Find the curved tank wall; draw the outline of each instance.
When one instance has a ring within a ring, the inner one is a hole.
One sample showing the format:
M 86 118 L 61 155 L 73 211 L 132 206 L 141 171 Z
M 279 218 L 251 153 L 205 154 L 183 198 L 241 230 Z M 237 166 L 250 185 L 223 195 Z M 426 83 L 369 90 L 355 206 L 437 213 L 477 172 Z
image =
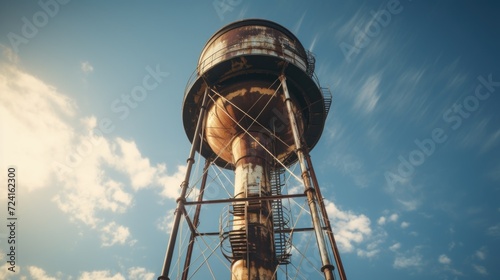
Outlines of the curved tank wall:
M 275 56 L 295 65 L 303 71 L 307 71 L 308 66 L 307 61 L 307 54 L 303 47 L 293 34 L 281 26 L 270 21 L 258 20 L 246 20 L 231 24 L 221 29 L 209 39 L 203 50 L 198 63 L 198 74 L 202 75 L 213 66 L 221 62 L 238 56 L 251 55 L 262 55 Z
M 226 168 L 234 168 L 228 142 L 244 129 L 237 123 L 249 122 L 239 110 L 248 111 L 250 119 L 255 119 L 261 126 L 252 126 L 251 131 L 275 130 L 277 125 L 283 129 L 287 124 L 287 118 L 283 95 L 279 86 L 279 78 L 282 74 L 286 78 L 291 98 L 295 108 L 295 114 L 300 120 L 298 124 L 308 149 L 314 148 L 322 133 L 327 112 L 322 92 L 317 81 L 313 75 L 314 67 L 310 56 L 295 36 L 283 26 L 267 20 L 249 19 L 232 23 L 220 29 L 208 40 L 199 58 L 197 69 L 187 85 L 183 103 L 183 117 L 184 127 L 189 140 L 193 140 L 196 123 L 199 115 L 203 95 L 208 86 L 211 99 L 207 108 L 208 114 L 205 121 L 206 129 L 199 152 L 206 158 L 212 158 L 217 165 Z M 289 165 L 296 161 L 295 147 L 291 131 L 287 128 L 272 136 L 277 144 L 273 147 L 276 157 L 282 164 Z M 257 107 L 269 103 L 269 107 L 263 112 L 254 108 L 252 104 L 244 103 L 261 99 Z M 270 124 L 270 120 L 279 120 L 279 124 Z M 279 94 L 269 97 L 276 90 Z M 223 115 L 231 112 L 227 117 Z

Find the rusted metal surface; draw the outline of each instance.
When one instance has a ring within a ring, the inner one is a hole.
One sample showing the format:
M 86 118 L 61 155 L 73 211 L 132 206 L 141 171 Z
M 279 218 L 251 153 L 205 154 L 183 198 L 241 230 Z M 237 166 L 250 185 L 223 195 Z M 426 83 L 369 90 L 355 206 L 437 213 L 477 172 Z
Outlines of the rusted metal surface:
M 314 74 L 314 62 L 294 35 L 284 27 L 266 20 L 245 20 L 226 25 L 209 39 L 202 52 L 194 79 L 188 82 L 183 103 L 183 117 L 184 127 L 189 140 L 193 142 L 191 157 L 194 149 L 217 165 L 235 171 L 234 195 L 227 209 L 230 218 L 220 223 L 228 226 L 220 234 L 222 240 L 229 241 L 231 254 L 225 255 L 231 262 L 231 279 L 236 280 L 275 280 L 278 263 L 274 243 L 274 227 L 271 200 L 280 198 L 272 196 L 270 170 L 277 167 L 288 166 L 298 160 L 300 164 L 313 224 L 322 264 L 321 270 L 327 280 L 333 279 L 333 267 L 330 263 L 323 232 L 332 230 L 328 222 L 327 229 L 321 227 L 320 216 L 325 210 L 318 211 L 318 199 L 320 209 L 325 206 L 315 195 L 314 189 L 318 187 L 314 177 L 312 185 L 305 159 L 322 134 L 329 106 L 324 97 Z M 179 199 L 180 207 L 184 207 L 185 202 Z M 170 243 L 167 258 L 171 259 Z M 191 229 L 197 226 L 194 218 Z M 198 127 L 203 123 L 203 131 Z
M 205 139 L 215 153 L 222 159 L 234 165 L 233 155 L 232 154 L 233 149 L 229 146 L 229 142 L 236 136 L 246 131 L 250 131 L 269 134 L 275 137 L 275 149 L 277 158 L 282 160 L 294 150 L 293 136 L 290 130 L 286 128 L 287 124 L 283 123 L 283 119 L 280 119 L 276 116 L 285 112 L 284 100 L 282 95 L 274 94 L 275 90 L 269 88 L 272 83 L 259 80 L 250 80 L 238 83 L 236 86 L 227 88 L 221 93 L 221 97 L 216 96 L 215 102 L 210 107 L 207 114 Z
M 314 194 L 315 190 L 312 185 L 309 172 L 305 158 L 308 153 L 307 151 L 307 147 L 302 147 L 301 135 L 296 123 L 302 121 L 294 115 L 293 110 L 294 105 L 290 97 L 287 87 L 286 77 L 282 75 L 280 78 L 285 96 L 290 122 L 290 127 L 293 133 L 294 138 L 297 150 L 296 152 L 298 157 L 299 163 L 302 173 L 302 177 L 308 200 L 313 226 L 315 230 L 316 240 L 318 247 L 322 264 L 321 270 L 324 274 L 326 280 L 334 280 L 333 273 L 334 266 L 330 262 L 325 241 L 323 237 L 323 231 L 321 227 L 317 202 Z
M 223 61 L 228 60 L 234 57 L 249 55 L 264 55 L 280 57 L 283 60 L 296 65 L 304 71 L 307 71 L 307 54 L 298 40 L 287 30 L 281 26 L 272 22 L 260 20 L 244 20 L 225 27 L 215 34 L 207 43 L 200 57 L 198 67 L 198 73 L 201 75 L 213 66 Z M 246 67 L 243 60 L 240 67 Z
M 310 74 L 311 66 L 308 62 L 308 56 L 302 45 L 292 33 L 276 23 L 264 20 L 245 20 L 233 23 L 221 29 L 209 39 L 200 57 L 194 83 L 189 82 L 183 104 L 183 117 L 185 130 L 190 140 L 194 139 L 193 130 L 199 110 L 199 106 L 202 94 L 207 86 L 212 87 L 215 92 L 229 99 L 247 99 L 239 102 L 232 108 L 228 108 L 221 98 L 212 92 L 213 102 L 226 107 L 230 113 L 238 114 L 236 107 L 241 105 L 243 109 L 249 107 L 242 103 L 251 103 L 269 93 L 263 89 L 268 89 L 283 72 L 290 80 L 290 93 L 296 104 L 297 114 L 301 114 L 304 121 L 301 125 L 306 145 L 311 149 L 317 142 L 322 132 L 326 115 L 323 96 L 318 84 Z M 207 145 L 202 145 L 200 152 L 203 156 L 215 158 L 215 164 L 225 168 L 235 169 L 232 163 L 229 147 L 219 147 L 226 138 L 222 137 L 216 141 L 215 137 L 202 139 Z M 277 99 L 259 119 L 273 120 L 280 127 L 287 126 L 284 110 L 284 105 Z M 284 140 L 285 146 L 281 147 L 277 156 L 283 164 L 289 165 L 296 161 L 296 157 L 293 151 L 293 141 Z M 225 135 L 236 135 L 239 129 L 237 125 L 235 131 L 231 131 L 235 126 L 224 120 L 218 123 L 223 126 L 206 126 L 213 132 L 217 129 L 226 130 Z M 263 106 L 266 100 L 265 96 L 255 107 Z M 253 92 L 252 97 L 240 91 Z M 256 91 L 252 91 L 253 87 L 261 87 Z M 270 124 L 266 123 L 264 127 L 269 129 Z M 211 115 L 214 119 L 222 115 Z M 254 109 L 249 114 L 255 113 L 258 109 Z M 212 112 L 221 113 L 221 110 Z M 284 137 L 291 139 L 290 135 Z M 218 153 L 223 150 L 223 154 Z
M 197 230 L 191 232 L 190 236 L 189 243 L 186 254 L 181 280 L 187 280 L 189 275 L 189 271 L 191 263 L 191 261 L 195 240 L 197 236 Z M 210 165 L 210 161 L 206 159 L 203 171 L 204 171 L 200 188 L 200 192 L 197 199 L 197 202 L 202 202 L 205 190 L 208 174 L 208 169 Z M 196 206 L 195 213 L 193 217 L 193 223 L 195 228 L 198 227 L 202 204 L 197 204 Z
M 336 263 L 338 272 L 341 280 L 347 280 L 347 279 L 343 265 L 338 248 L 336 242 L 328 215 L 321 192 L 313 166 L 309 154 L 307 154 L 306 157 L 307 164 L 309 168 L 313 184 L 316 191 L 316 196 L 319 203 L 323 218 L 324 223 L 326 226 L 326 230 L 330 243 L 331 243 L 333 255 Z
M 194 158 L 197 147 L 201 140 L 200 133 L 202 129 L 203 123 L 204 118 L 205 120 L 205 109 L 208 99 L 208 90 L 206 90 L 202 102 L 201 107 L 201 111 L 199 115 L 195 130 L 195 135 L 197 135 L 192 143 L 189 155 L 187 162 L 186 174 L 185 175 L 184 180 L 181 184 L 181 192 L 177 200 L 177 204 L 173 222 L 172 229 L 168 243 L 161 275 L 158 279 L 168 279 L 169 274 L 176 242 L 178 231 L 179 224 L 184 207 L 184 203 L 186 199 L 187 190 L 189 185 L 189 180 L 191 175 L 191 171 L 194 163 Z
M 252 279 L 267 280 L 276 279 L 273 275 L 277 265 L 273 242 L 273 224 L 271 212 L 271 204 L 269 200 L 258 200 L 250 202 L 243 202 L 235 207 L 234 216 L 232 231 L 239 234 L 246 243 L 246 248 L 238 249 L 244 253 L 237 256 L 233 253 L 233 259 L 231 267 L 233 280 L 248 280 Z M 238 134 L 232 142 L 231 146 L 235 168 L 234 198 L 261 197 L 271 196 L 271 192 L 269 180 L 269 155 L 260 144 L 267 146 L 271 145 L 269 136 L 259 132 L 251 132 Z M 236 241 L 241 245 L 240 238 Z M 238 247 L 232 243 L 233 248 Z

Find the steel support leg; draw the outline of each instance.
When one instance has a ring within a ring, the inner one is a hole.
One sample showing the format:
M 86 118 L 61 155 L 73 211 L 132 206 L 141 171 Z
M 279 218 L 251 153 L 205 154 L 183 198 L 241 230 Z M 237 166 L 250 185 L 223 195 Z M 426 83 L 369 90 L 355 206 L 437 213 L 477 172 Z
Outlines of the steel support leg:
M 184 180 L 181 184 L 181 192 L 179 197 L 177 200 L 177 207 L 174 216 L 174 221 L 168 244 L 161 276 L 158 277 L 158 280 L 169 280 L 168 276 L 172 259 L 178 232 L 179 225 L 185 202 L 187 190 L 189 185 L 189 181 L 191 173 L 192 167 L 195 161 L 194 156 L 200 142 L 200 132 L 202 128 L 206 110 L 206 106 L 208 99 L 207 97 L 208 93 L 208 85 L 205 91 L 201 107 L 191 147 L 189 156 L 187 160 L 187 168 Z
M 325 224 L 327 228 L 327 234 L 333 249 L 333 253 L 337 267 L 340 278 L 340 280 L 347 280 L 341 258 L 336 243 L 332 228 L 330 223 L 321 192 L 313 166 L 309 155 L 307 155 L 306 158 L 309 169 L 312 179 L 314 187 L 316 190 L 316 194 L 320 207 Z
M 185 260 L 184 265 L 182 276 L 181 280 L 186 280 L 188 279 L 190 263 L 191 263 L 191 259 L 194 246 L 195 239 L 197 235 L 196 232 L 192 231 L 190 237 Z M 208 169 L 211 163 L 210 160 L 206 159 L 205 164 L 203 171 L 203 175 L 200 188 L 200 192 L 196 201 L 200 202 L 203 200 L 204 190 L 205 192 L 206 183 L 208 175 Z M 195 210 L 193 218 L 193 223 L 195 228 L 197 228 L 199 223 L 199 218 L 202 204 L 197 204 Z
M 316 199 L 314 194 L 315 190 L 311 184 L 311 179 L 306 165 L 305 156 L 307 153 L 307 147 L 303 147 L 302 144 L 299 130 L 294 113 L 294 105 L 287 88 L 286 79 L 284 75 L 280 75 L 280 79 L 285 96 L 285 100 L 288 112 L 288 114 L 296 148 L 296 151 L 302 174 L 302 177 L 309 206 L 317 243 L 322 263 L 322 267 L 321 269 L 324 274 L 326 280 L 334 280 L 333 273 L 334 267 L 330 262 L 324 238 L 323 237 Z

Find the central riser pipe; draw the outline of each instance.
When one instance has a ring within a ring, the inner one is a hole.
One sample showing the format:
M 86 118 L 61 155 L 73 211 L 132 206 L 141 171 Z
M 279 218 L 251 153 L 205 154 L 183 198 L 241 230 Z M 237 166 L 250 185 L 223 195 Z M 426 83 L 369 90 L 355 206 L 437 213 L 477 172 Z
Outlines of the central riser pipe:
M 276 280 L 274 275 L 277 265 L 275 259 L 273 229 L 273 224 L 271 212 L 271 200 L 254 200 L 246 202 L 239 202 L 234 209 L 244 209 L 244 211 L 235 211 L 232 231 L 245 233 L 247 245 L 246 254 L 239 259 L 235 259 L 232 263 L 231 267 L 232 275 L 232 280 Z M 254 132 L 240 133 L 232 142 L 233 161 L 235 165 L 235 198 L 246 198 L 266 196 L 271 195 L 271 187 L 269 181 L 269 164 L 267 152 L 261 146 L 269 147 L 269 137 L 261 133 Z

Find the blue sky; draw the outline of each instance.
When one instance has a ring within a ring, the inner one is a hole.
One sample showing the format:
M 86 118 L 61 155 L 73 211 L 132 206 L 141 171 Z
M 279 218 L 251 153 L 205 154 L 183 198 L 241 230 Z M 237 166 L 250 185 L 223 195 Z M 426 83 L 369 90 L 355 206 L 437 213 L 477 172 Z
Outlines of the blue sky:
M 146 1 L 142 2 L 41 0 L 0 3 L 0 179 L 6 182 L 7 167 L 12 165 L 17 168 L 18 185 L 17 189 L 16 274 L 8 271 L 7 228 L 2 226 L 0 232 L 0 279 L 156 279 L 160 272 L 168 239 L 170 222 L 190 145 L 182 127 L 181 106 L 184 90 L 206 41 L 216 30 L 233 21 L 246 18 L 262 18 L 274 21 L 290 29 L 316 57 L 316 73 L 322 85 L 330 87 L 334 100 L 321 140 L 311 153 L 349 279 L 498 279 L 500 272 L 498 265 L 500 242 L 500 83 L 500 37 L 499 4 L 494 1 L 226 1 L 227 10 L 217 10 L 212 1 Z M 213 197 L 224 196 L 225 178 L 218 182 L 212 174 Z M 131 91 L 146 84 L 147 89 L 140 99 L 132 99 Z M 0 204 L 7 205 L 6 184 L 2 183 Z M 215 222 L 220 215 L 209 212 L 204 218 Z M 219 264 L 220 280 L 229 275 Z M 296 191 L 297 183 L 290 179 L 290 192 Z M 2 205 L 0 218 L 6 223 L 6 211 Z M 307 239 L 297 236 L 295 240 L 300 246 Z

